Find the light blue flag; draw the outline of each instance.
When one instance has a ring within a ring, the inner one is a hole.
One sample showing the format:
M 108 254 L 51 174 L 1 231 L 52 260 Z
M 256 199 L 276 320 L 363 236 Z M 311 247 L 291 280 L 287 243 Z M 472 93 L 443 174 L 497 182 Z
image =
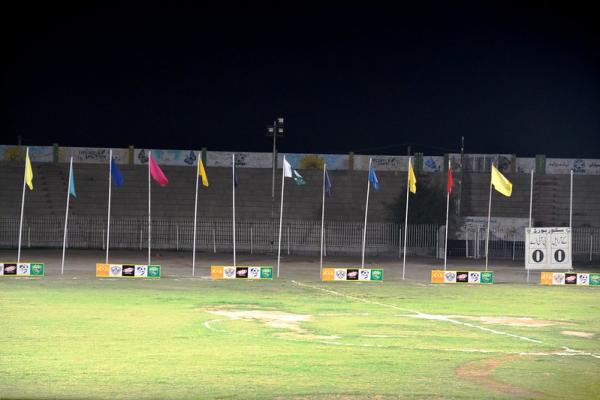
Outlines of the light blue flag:
M 332 195 L 332 184 L 329 176 L 327 171 L 325 171 L 325 175 L 324 186 L 325 192 L 328 197 L 331 197 Z
M 379 184 L 379 182 L 374 169 L 372 165 L 370 166 L 369 175 L 369 180 L 374 189 L 378 191 L 380 189 Z
M 76 198 L 77 197 L 75 189 L 74 176 L 74 172 L 71 164 L 70 178 L 69 185 L 69 194 Z

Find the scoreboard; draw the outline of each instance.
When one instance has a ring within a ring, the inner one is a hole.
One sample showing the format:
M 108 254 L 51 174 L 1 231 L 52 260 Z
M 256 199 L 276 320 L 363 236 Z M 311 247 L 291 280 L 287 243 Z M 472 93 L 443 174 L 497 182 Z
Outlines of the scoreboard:
M 525 269 L 556 269 L 561 270 L 568 269 L 572 269 L 572 243 L 571 228 L 565 227 L 542 227 L 538 228 L 526 228 L 525 257 Z

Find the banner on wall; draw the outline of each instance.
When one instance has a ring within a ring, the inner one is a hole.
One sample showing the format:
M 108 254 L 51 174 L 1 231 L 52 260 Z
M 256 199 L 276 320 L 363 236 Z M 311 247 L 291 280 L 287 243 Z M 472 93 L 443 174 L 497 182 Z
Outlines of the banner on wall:
M 517 167 L 516 172 L 518 173 L 522 173 L 529 174 L 532 170 L 536 172 L 536 159 L 534 158 L 517 158 Z
M 463 161 L 464 166 L 461 163 L 461 153 L 449 153 L 449 157 L 452 163 L 454 172 L 490 172 L 492 163 L 498 161 L 498 169 L 504 173 L 509 173 L 513 172 L 513 155 L 509 154 L 464 154 Z
M 540 276 L 540 284 L 545 285 L 568 285 L 591 286 L 600 286 L 600 273 L 591 273 L 547 272 L 542 272 Z
M 587 175 L 600 175 L 600 160 L 588 159 L 568 159 L 546 158 L 546 174 L 569 174 L 572 169 L 574 174 Z
M 30 277 L 28 276 L 36 277 L 45 276 L 45 263 L 0 263 L 0 276 L 7 277 Z
M 59 152 L 59 162 L 69 162 L 71 156 L 75 163 L 109 163 L 110 148 L 97 148 L 75 147 L 60 147 Z M 128 163 L 129 153 L 129 149 L 119 148 L 113 150 L 113 157 L 118 164 L 124 164 Z
M 159 150 L 151 149 L 153 158 L 159 165 L 182 166 L 193 166 L 197 165 L 197 159 L 200 155 L 200 151 L 186 150 Z M 148 161 L 148 155 L 149 149 L 136 149 L 134 152 L 134 164 L 139 165 L 147 165 Z
M 243 168 L 272 168 L 272 153 L 234 152 L 228 152 L 208 151 L 207 154 L 206 167 L 231 167 L 232 154 L 235 154 L 235 159 L 236 167 Z
M 383 276 L 384 270 L 379 268 L 371 269 L 356 267 L 324 267 L 322 271 L 322 281 L 383 281 Z
M 349 156 L 347 154 L 343 155 L 335 154 L 305 154 L 293 153 L 287 154 L 286 152 L 286 160 L 296 169 L 304 170 L 307 169 L 322 169 L 324 163 L 327 163 L 327 170 L 344 170 L 348 169 Z M 282 157 L 278 161 L 278 166 L 281 167 Z
M 96 263 L 96 277 L 109 278 L 161 278 L 161 265 L 148 265 L 126 264 L 114 264 Z
M 444 157 L 440 156 L 423 156 L 423 172 L 439 172 L 444 171 Z
M 0 145 L 0 160 L 9 161 L 20 161 L 25 160 L 26 146 L 20 146 Z M 29 146 L 29 157 L 32 162 L 53 162 L 53 153 L 54 151 L 52 146 Z
M 249 280 L 264 279 L 273 280 L 273 267 L 269 266 L 211 266 L 211 279 L 215 280 L 228 279 L 245 279 Z
M 457 284 L 463 283 L 468 284 L 494 284 L 494 275 L 493 271 L 454 271 L 432 270 L 431 275 L 431 283 L 442 284 L 446 283 Z
M 360 170 L 367 171 L 369 168 L 369 159 L 372 159 L 372 165 L 376 171 L 407 171 L 408 165 L 408 156 L 392 156 L 370 155 L 354 155 L 354 170 Z
M 525 239 L 525 229 L 529 224 L 529 218 L 496 217 L 490 218 L 490 240 L 513 240 L 521 241 Z M 454 239 L 460 240 L 475 239 L 474 232 L 485 232 L 487 225 L 487 217 L 473 216 L 467 216 L 462 219 L 459 229 L 454 232 Z

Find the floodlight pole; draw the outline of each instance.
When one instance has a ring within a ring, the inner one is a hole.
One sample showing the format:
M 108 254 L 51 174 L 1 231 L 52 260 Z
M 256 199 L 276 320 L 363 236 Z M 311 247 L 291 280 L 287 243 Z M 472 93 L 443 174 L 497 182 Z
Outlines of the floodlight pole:
M 271 220 L 274 221 L 274 213 L 275 191 L 275 177 L 277 166 L 277 157 L 276 138 L 279 131 L 283 136 L 283 130 L 284 120 L 282 117 L 278 117 L 273 123 L 272 128 L 271 126 L 267 127 L 267 135 L 273 134 L 273 143 L 272 166 L 272 190 L 271 213 Z
M 277 126 L 277 121 L 274 121 L 273 126 L 269 131 L 272 129 L 273 133 L 273 139 L 272 162 L 272 204 L 274 203 L 275 193 L 275 173 L 277 166 L 276 148 Z M 272 215 L 273 213 L 273 206 L 272 208 Z

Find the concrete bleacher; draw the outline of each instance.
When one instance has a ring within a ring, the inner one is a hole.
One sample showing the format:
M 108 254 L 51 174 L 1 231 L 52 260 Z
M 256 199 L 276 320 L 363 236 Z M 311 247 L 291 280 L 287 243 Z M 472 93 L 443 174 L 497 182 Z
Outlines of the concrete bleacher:
M 279 204 L 281 189 L 281 169 L 277 170 L 275 182 L 275 201 L 271 199 L 272 169 L 237 168 L 238 184 L 236 191 L 236 217 L 240 220 L 263 220 L 279 216 Z M 64 212 L 68 179 L 68 163 L 34 163 L 34 191 L 26 191 L 25 216 L 47 215 L 62 216 Z M 168 187 L 161 187 L 152 180 L 152 216 L 158 218 L 162 217 L 181 219 L 194 218 L 195 167 L 174 167 L 164 166 L 163 169 L 170 181 Z M 326 218 L 330 221 L 360 222 L 364 220 L 367 171 L 329 171 L 333 186 L 333 196 L 326 199 Z M 535 175 L 533 216 L 537 226 L 563 226 L 569 223 L 569 175 Z M 108 166 L 100 164 L 75 164 L 75 177 L 77 199 L 70 202 L 70 215 L 105 216 L 107 211 Z M 120 188 L 112 187 L 112 215 L 116 217 L 147 217 L 148 208 L 148 174 L 146 166 L 120 165 L 126 183 Z M 286 180 L 284 219 L 319 220 L 321 215 L 322 170 L 302 170 L 307 185 L 297 187 L 291 179 Z M 198 218 L 231 218 L 231 168 L 207 168 L 210 184 L 209 189 L 200 186 L 198 200 Z M 573 226 L 600 226 L 600 176 L 574 176 Z M 371 192 L 369 203 L 369 222 L 385 222 L 390 220 L 390 205 L 399 196 L 405 196 L 406 172 L 377 172 L 382 190 Z M 515 217 L 528 218 L 530 177 L 526 174 L 506 174 L 513 183 L 513 197 L 507 198 L 494 191 L 492 195 L 492 216 L 497 217 Z M 0 162 L 0 181 L 5 193 L 0 198 L 1 217 L 14 217 L 19 215 L 23 180 L 23 162 Z M 467 173 L 463 178 L 461 213 L 465 216 L 487 216 L 489 189 L 489 173 Z M 445 187 L 445 173 L 419 175 L 419 185 L 429 181 L 441 188 Z
M 281 185 L 281 170 L 277 170 L 275 182 L 275 202 L 272 201 L 272 170 L 266 169 L 238 168 L 237 172 L 238 184 L 236 191 L 236 217 L 241 220 L 266 219 L 279 216 Z M 34 163 L 34 191 L 26 190 L 25 216 L 44 215 L 64 216 L 68 174 L 68 164 Z M 195 167 L 175 167 L 163 166 L 163 170 L 169 179 L 169 186 L 161 187 L 152 180 L 152 213 L 153 217 L 193 218 L 195 187 Z M 326 199 L 327 220 L 362 221 L 364 217 L 367 171 L 329 171 L 333 185 L 333 196 Z M 107 211 L 108 179 L 108 166 L 96 164 L 76 164 L 74 168 L 77 199 L 70 202 L 70 214 L 105 216 Z M 127 217 L 146 217 L 148 210 L 148 172 L 145 166 L 120 165 L 125 182 L 121 188 L 112 187 L 111 215 Z M 284 206 L 284 219 L 319 220 L 321 215 L 322 187 L 322 172 L 318 170 L 300 171 L 307 182 L 305 186 L 296 186 L 290 178 L 286 180 Z M 207 168 L 210 188 L 200 186 L 198 200 L 198 218 L 231 218 L 232 204 L 231 168 Z M 379 192 L 371 190 L 369 209 L 369 221 L 382 222 L 389 219 L 389 205 L 404 191 L 405 175 L 392 172 L 378 172 L 381 188 Z M 22 163 L 3 162 L 0 174 L 0 180 L 9 196 L 2 196 L 0 207 L 3 216 L 19 216 L 23 175 Z
M 568 226 L 569 222 L 570 181 L 570 175 L 540 175 L 534 175 L 533 205 L 532 212 L 535 226 Z M 573 186 L 573 226 L 590 227 L 600 227 L 600 176 L 584 175 L 575 175 Z M 513 195 L 508 198 L 492 190 L 492 215 L 496 217 L 510 217 L 529 218 L 530 190 L 530 174 L 506 174 L 507 178 L 513 183 Z M 487 216 L 489 196 L 489 173 L 469 173 L 463 178 L 462 215 Z

